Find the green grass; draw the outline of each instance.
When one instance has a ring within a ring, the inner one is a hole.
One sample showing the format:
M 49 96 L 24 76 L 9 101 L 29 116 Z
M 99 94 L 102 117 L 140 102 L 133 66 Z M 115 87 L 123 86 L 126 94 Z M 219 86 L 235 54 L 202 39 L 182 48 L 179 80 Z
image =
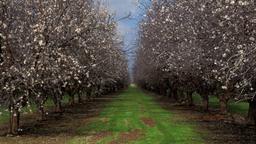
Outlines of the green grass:
M 229 100 L 228 107 L 230 112 L 233 113 L 239 114 L 245 116 L 247 115 L 249 107 L 249 104 L 245 102 L 236 102 L 232 100 L 230 102 Z M 217 97 L 215 96 L 210 96 L 209 99 L 209 107 L 216 109 L 219 108 L 219 101 Z M 193 99 L 195 103 L 196 104 L 201 104 L 202 100 L 202 99 L 199 94 L 195 94 L 193 95 Z
M 1 108 L 0 106 L 0 125 L 2 124 L 6 124 L 8 121 L 10 117 L 10 112 L 9 114 L 8 108 L 2 106 Z M 29 114 L 30 112 L 30 114 L 36 112 L 37 108 L 36 110 L 36 106 L 35 104 L 31 104 L 31 106 L 29 107 L 27 106 L 21 109 L 21 113 L 25 114 Z M 52 100 L 50 99 L 48 99 L 45 104 L 46 109 L 47 108 L 51 108 L 50 107 L 54 106 L 54 104 Z M 67 99 L 70 98 L 66 95 L 65 97 L 64 95 L 63 101 L 62 99 L 63 104 L 67 104 L 69 100 Z
M 156 103 L 152 97 L 147 95 L 134 86 L 132 86 L 127 90 L 118 96 L 119 99 L 112 102 L 107 105 L 102 111 L 99 116 L 95 118 L 88 124 L 81 127 L 77 130 L 81 135 L 80 137 L 76 137 L 69 141 L 70 144 L 83 144 L 88 143 L 88 136 L 92 135 L 96 135 L 100 133 L 107 132 L 112 134 L 107 135 L 93 143 L 104 144 L 113 141 L 117 142 L 121 140 L 125 141 L 125 143 L 140 144 L 197 144 L 204 143 L 203 140 L 196 131 L 197 127 L 189 123 L 185 122 L 178 121 L 176 115 L 173 114 L 168 110 L 163 109 L 158 103 Z M 135 130 L 141 134 L 135 139 L 130 139 L 128 140 L 122 139 L 121 135 L 125 133 L 133 134 Z M 143 118 L 148 119 L 154 123 L 150 125 L 143 122 Z
M 5 107 L 0 107 L 0 114 L 1 112 L 0 119 L 0 124 L 7 123 L 9 119 L 9 113 L 8 109 L 4 108 Z

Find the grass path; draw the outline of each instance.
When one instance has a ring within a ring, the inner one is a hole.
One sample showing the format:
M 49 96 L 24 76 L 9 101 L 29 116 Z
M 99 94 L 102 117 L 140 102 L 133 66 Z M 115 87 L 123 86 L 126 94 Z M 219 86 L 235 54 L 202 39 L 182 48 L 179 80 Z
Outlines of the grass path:
M 164 104 L 156 101 L 154 97 L 150 96 L 139 89 L 131 86 L 128 89 L 117 95 L 111 95 L 97 98 L 93 101 L 88 101 L 73 107 L 68 105 L 63 108 L 65 112 L 61 115 L 57 113 L 49 113 L 46 121 L 36 121 L 36 115 L 26 116 L 24 115 L 21 120 L 23 132 L 18 137 L 7 137 L 3 136 L 7 130 L 7 125 L 0 124 L 0 144 L 11 144 L 15 143 L 22 144 L 197 144 L 206 143 L 205 138 L 198 123 L 192 121 L 187 117 L 182 114 L 179 110 L 163 108 Z
M 163 109 L 153 98 L 144 93 L 136 87 L 130 87 L 129 89 L 119 95 L 116 100 L 106 105 L 106 107 L 101 111 L 99 116 L 94 118 L 87 124 L 78 128 L 77 132 L 81 136 L 76 136 L 67 143 L 72 144 L 85 144 L 89 143 L 110 144 L 128 143 L 135 144 L 196 144 L 204 143 L 203 140 L 196 131 L 196 126 L 183 121 L 178 120 L 176 115 L 174 115 L 168 110 Z
M 0 144 L 83 144 L 199 144 L 203 143 L 212 144 L 216 143 L 221 144 L 255 143 L 256 139 L 255 128 L 248 126 L 232 124 L 219 119 L 220 117 L 214 113 L 202 113 L 198 107 L 185 107 L 171 103 L 160 96 L 150 96 L 151 94 L 145 93 L 139 89 L 131 86 L 126 90 L 118 94 L 95 98 L 93 101 L 83 101 L 85 102 L 74 106 L 64 105 L 64 113 L 61 114 L 50 112 L 46 121 L 36 121 L 36 114 L 27 115 L 22 115 L 21 121 L 22 131 L 21 135 L 14 137 L 8 137 L 4 136 L 8 129 L 8 125 L 2 124 L 0 119 Z

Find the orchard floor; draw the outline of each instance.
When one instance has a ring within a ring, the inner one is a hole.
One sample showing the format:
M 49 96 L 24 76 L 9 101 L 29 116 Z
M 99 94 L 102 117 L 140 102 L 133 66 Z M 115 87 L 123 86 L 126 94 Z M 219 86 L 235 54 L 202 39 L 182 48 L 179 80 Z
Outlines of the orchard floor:
M 35 122 L 35 114 L 22 118 L 22 131 L 20 135 L 15 137 L 7 137 L 3 135 L 6 131 L 6 127 L 0 125 L 0 144 L 85 144 L 171 144 L 199 144 L 204 143 L 209 144 L 213 143 L 220 144 L 238 144 L 242 143 L 247 144 L 251 143 L 256 144 L 256 133 L 253 127 L 242 125 L 234 124 L 226 122 L 225 117 L 214 113 L 208 114 L 202 113 L 200 109 L 175 105 L 157 96 L 153 96 L 149 93 L 140 90 L 132 85 L 130 88 L 114 96 L 107 96 L 103 98 L 97 98 L 95 101 L 77 105 L 73 107 L 69 106 L 65 107 L 65 112 L 61 115 L 53 113 L 49 113 L 47 121 Z

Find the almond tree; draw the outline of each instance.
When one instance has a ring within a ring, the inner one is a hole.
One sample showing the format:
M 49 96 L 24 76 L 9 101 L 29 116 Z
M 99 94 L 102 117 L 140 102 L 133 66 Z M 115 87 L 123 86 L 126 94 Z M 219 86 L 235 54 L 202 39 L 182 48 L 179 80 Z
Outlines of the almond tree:
M 16 134 L 19 127 L 19 120 L 21 108 L 27 105 L 36 104 L 41 115 L 40 119 L 45 120 L 45 115 L 44 104 L 49 99 L 53 100 L 56 108 L 56 112 L 62 112 L 62 100 L 65 93 L 69 93 L 71 104 L 74 104 L 74 95 L 79 94 L 80 103 L 84 92 L 94 90 L 93 93 L 99 95 L 102 93 L 100 88 L 104 82 L 111 87 L 115 87 L 115 91 L 122 88 L 127 85 L 127 63 L 118 43 L 115 30 L 116 24 L 112 17 L 107 11 L 96 5 L 91 1 L 78 0 L 54 1 L 45 1 L 41 0 L 37 1 L 3 0 L 0 4 L 1 12 L 0 18 L 1 55 L 0 102 L 4 102 L 9 108 L 11 114 L 10 123 L 10 133 Z M 113 91 L 112 89 L 105 94 Z M 118 86 L 123 84 L 123 87 Z
M 208 109 L 208 98 L 210 94 L 217 95 L 220 101 L 220 109 L 222 113 L 226 113 L 229 99 L 240 100 L 248 100 L 250 104 L 249 117 L 255 119 L 255 104 L 254 100 L 255 92 L 255 82 L 254 78 L 255 68 L 254 56 L 255 46 L 255 2 L 250 0 L 238 1 L 232 0 L 228 1 L 216 0 L 207 1 L 201 0 L 197 1 L 185 0 L 178 0 L 173 2 L 167 1 L 155 2 L 149 11 L 146 18 L 141 22 L 141 30 L 138 54 L 135 69 L 135 78 L 138 84 L 150 90 L 158 89 L 157 92 L 170 95 L 176 97 L 175 99 L 181 99 L 189 104 L 192 104 L 192 98 L 191 94 L 196 91 L 203 97 L 205 110 Z M 161 92 L 160 88 L 163 88 L 164 93 Z M 182 94 L 187 93 L 187 95 Z

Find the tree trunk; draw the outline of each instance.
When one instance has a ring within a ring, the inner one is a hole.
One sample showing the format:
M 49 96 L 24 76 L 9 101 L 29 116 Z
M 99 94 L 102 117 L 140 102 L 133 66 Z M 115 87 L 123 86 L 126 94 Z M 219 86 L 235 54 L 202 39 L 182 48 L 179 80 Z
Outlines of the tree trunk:
M 193 99 L 192 95 L 193 97 L 193 92 L 187 92 L 187 105 L 190 106 L 194 106 Z
M 252 124 L 255 125 L 256 123 L 256 100 L 252 100 L 254 101 L 250 100 L 248 101 L 249 103 L 248 118 L 247 116 L 248 120 L 248 124 Z
M 163 86 L 160 86 L 160 95 L 165 96 L 165 90 Z
M 186 104 L 186 94 L 180 89 L 178 90 L 177 91 L 177 101 L 182 104 Z
M 55 112 L 57 113 L 61 113 L 62 111 L 62 109 L 61 102 L 57 102 L 55 105 Z
M 14 134 L 13 129 L 13 114 L 14 113 L 10 112 L 9 125 L 9 134 Z
M 21 128 L 20 127 L 20 113 L 21 112 L 17 111 L 17 129 Z
M 175 87 L 172 92 L 172 99 L 177 102 L 178 100 L 178 91 Z
M 10 121 L 9 129 L 9 133 L 13 135 L 16 135 L 18 131 L 19 122 L 19 118 L 18 118 L 20 114 L 19 114 L 18 110 L 14 110 L 14 108 L 10 113 L 10 119 L 9 123 Z
M 168 98 L 171 98 L 171 89 L 169 87 L 166 91 L 166 94 Z
M 80 103 L 82 103 L 81 93 L 78 93 L 78 103 L 82 104 Z
M 40 109 L 40 119 L 41 121 L 45 121 L 46 119 L 46 114 L 43 106 L 41 106 Z
M 89 89 L 87 92 L 87 101 L 91 101 L 90 100 L 92 96 L 92 89 Z
M 207 95 L 203 96 L 202 95 L 203 103 L 202 101 L 204 111 L 207 112 L 209 111 L 209 96 Z
M 75 104 L 75 98 L 74 94 L 70 93 L 69 94 L 69 98 L 70 96 L 69 100 L 69 104 L 72 106 L 76 105 Z
M 228 112 L 228 100 L 226 96 L 224 96 L 226 95 L 222 96 L 219 98 L 220 106 L 220 110 L 221 114 L 227 114 Z

